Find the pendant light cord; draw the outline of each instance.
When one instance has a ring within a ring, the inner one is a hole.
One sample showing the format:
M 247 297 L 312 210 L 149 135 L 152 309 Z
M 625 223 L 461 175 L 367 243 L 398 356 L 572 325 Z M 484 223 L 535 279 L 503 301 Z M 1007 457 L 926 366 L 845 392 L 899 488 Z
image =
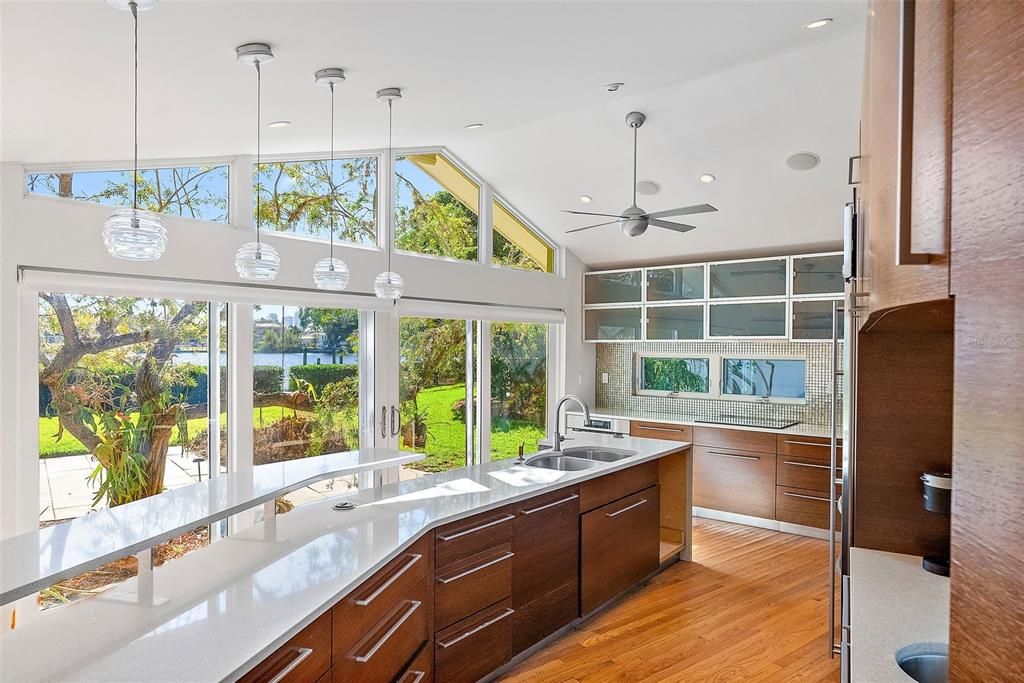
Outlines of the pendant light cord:
M 329 208 L 330 228 L 330 257 L 332 261 L 331 269 L 333 270 L 334 246 L 334 233 L 336 228 L 335 217 L 335 192 L 334 169 L 334 138 L 335 116 L 335 98 L 334 83 L 332 80 L 329 84 L 331 98 L 330 121 L 330 164 L 329 173 L 330 193 L 329 200 L 330 204 Z
M 257 58 L 254 63 L 257 76 L 257 148 L 255 170 L 256 168 L 256 217 L 257 245 L 260 244 L 261 212 L 261 184 L 260 175 L 261 145 L 261 71 L 259 58 Z M 259 258 L 259 249 L 257 249 L 257 258 Z
M 138 210 L 138 101 L 138 67 L 139 63 L 138 54 L 138 7 L 136 1 L 131 1 L 129 5 L 134 21 L 134 95 L 133 107 L 134 109 L 133 132 L 133 210 Z
M 634 134 L 634 143 L 633 166 L 633 198 L 632 205 L 636 206 L 637 202 L 636 198 L 637 192 L 636 188 L 637 182 L 637 144 L 638 126 L 633 126 Z

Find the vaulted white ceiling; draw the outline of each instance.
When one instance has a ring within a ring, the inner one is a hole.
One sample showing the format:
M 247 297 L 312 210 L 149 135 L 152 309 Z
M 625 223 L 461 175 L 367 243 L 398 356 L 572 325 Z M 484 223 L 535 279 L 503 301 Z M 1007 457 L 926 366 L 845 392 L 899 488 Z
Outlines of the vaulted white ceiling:
M 262 131 L 266 154 L 324 151 L 327 133 L 326 93 L 312 83 L 316 68 L 345 67 L 349 79 L 339 88 L 338 149 L 370 149 L 385 144 L 384 108 L 373 97 L 378 87 L 402 86 L 406 96 L 395 108 L 395 146 L 444 145 L 469 164 L 542 229 L 592 265 L 679 260 L 714 255 L 811 249 L 838 244 L 842 203 L 847 199 L 846 159 L 856 151 L 866 5 L 859 0 L 730 0 L 663 2 L 293 2 L 164 0 L 142 16 L 141 154 L 144 158 L 213 157 L 255 152 L 254 71 L 234 62 L 234 46 L 248 41 L 270 41 L 278 57 L 264 68 L 264 121 L 291 119 L 292 127 Z M 5 2 L 2 11 L 2 159 L 34 163 L 124 160 L 131 157 L 130 18 L 100 0 Z M 559 212 L 567 208 L 615 213 L 629 204 L 631 136 L 622 118 L 635 108 L 650 117 L 640 132 L 640 178 L 658 181 L 663 191 L 639 202 L 650 211 L 701 202 L 716 204 L 720 213 L 693 219 L 700 229 L 684 235 L 651 230 L 639 239 L 625 238 L 614 225 L 566 237 L 564 231 L 587 223 Z M 806 149 L 822 157 L 820 167 L 800 174 L 785 167 L 786 156 Z M 835 19 L 826 29 L 806 30 L 800 26 L 823 15 Z M 707 186 L 696 179 L 703 172 L 716 174 L 718 181 Z M 604 91 L 604 83 L 626 82 L 616 94 Z M 588 206 L 577 201 L 583 192 L 595 198 Z M 466 131 L 470 122 L 484 122 L 484 129 Z

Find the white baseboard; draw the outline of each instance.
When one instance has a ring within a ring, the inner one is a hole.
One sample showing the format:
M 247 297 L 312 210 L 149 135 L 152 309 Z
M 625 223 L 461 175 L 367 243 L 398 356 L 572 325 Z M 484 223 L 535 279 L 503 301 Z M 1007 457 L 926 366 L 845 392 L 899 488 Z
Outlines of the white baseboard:
M 693 516 L 740 524 L 798 535 L 827 540 L 828 536 L 828 530 L 769 519 L 699 507 L 693 506 Z

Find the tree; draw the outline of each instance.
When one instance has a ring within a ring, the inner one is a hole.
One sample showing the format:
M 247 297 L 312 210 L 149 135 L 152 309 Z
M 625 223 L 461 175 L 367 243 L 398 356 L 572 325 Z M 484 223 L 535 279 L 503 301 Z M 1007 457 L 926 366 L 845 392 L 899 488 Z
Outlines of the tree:
M 61 428 L 76 437 L 98 460 L 97 473 L 106 482 L 100 491 L 112 506 L 162 492 L 165 462 L 173 428 L 183 429 L 186 419 L 207 416 L 207 403 L 188 404 L 183 395 L 172 395 L 169 387 L 187 382 L 187 377 L 170 362 L 175 348 L 182 340 L 205 337 L 207 310 L 204 302 L 82 296 L 43 293 L 40 308 L 43 338 L 56 340 L 40 344 L 40 381 L 50 390 Z M 308 410 L 310 398 L 303 392 L 273 392 L 254 396 L 255 407 L 277 406 Z M 101 369 L 112 364 L 130 367 L 132 374 L 116 395 Z M 133 466 L 140 474 L 126 490 L 110 488 L 122 473 Z
M 354 309 L 313 308 L 301 308 L 298 315 L 300 323 L 307 330 L 324 334 L 324 348 L 333 351 L 352 352 L 358 333 L 359 324 L 358 311 Z

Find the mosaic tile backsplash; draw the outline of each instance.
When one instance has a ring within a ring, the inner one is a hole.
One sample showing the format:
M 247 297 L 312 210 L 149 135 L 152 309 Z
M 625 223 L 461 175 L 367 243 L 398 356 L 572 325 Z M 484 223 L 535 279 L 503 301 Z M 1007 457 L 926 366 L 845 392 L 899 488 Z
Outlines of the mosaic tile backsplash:
M 693 342 L 670 342 L 596 343 L 596 410 L 613 413 L 633 411 L 675 414 L 703 419 L 713 419 L 724 414 L 735 415 L 756 419 L 785 419 L 813 425 L 828 425 L 830 420 L 832 380 L 832 343 L 763 341 Z M 802 404 L 782 403 L 761 403 L 712 399 L 676 398 L 634 395 L 635 353 L 727 354 L 733 357 L 774 355 L 803 357 L 807 360 L 806 375 L 806 402 Z M 608 373 L 608 383 L 601 383 L 602 373 Z

